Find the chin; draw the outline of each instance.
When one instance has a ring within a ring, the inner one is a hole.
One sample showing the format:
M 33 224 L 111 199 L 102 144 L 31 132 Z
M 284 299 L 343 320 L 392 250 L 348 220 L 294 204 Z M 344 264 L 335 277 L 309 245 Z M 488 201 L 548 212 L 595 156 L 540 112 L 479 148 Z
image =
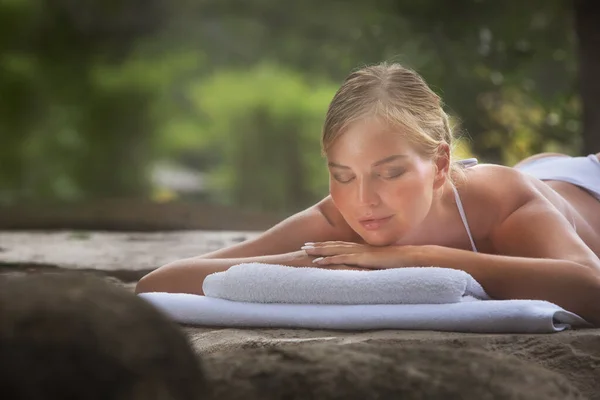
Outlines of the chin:
M 372 246 L 388 246 L 393 245 L 400 239 L 394 235 L 379 233 L 381 234 L 370 232 L 365 232 L 360 235 L 366 243 Z

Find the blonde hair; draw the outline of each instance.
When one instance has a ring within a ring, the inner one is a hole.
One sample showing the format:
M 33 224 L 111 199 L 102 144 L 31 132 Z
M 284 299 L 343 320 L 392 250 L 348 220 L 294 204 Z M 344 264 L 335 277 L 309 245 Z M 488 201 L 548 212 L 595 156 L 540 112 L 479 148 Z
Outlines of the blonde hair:
M 332 144 L 353 122 L 368 114 L 384 118 L 392 126 L 402 127 L 407 140 L 424 156 L 433 159 L 440 145 L 446 143 L 450 148 L 450 169 L 449 178 L 454 182 L 454 177 L 461 175 L 462 169 L 459 164 L 455 163 L 452 156 L 453 135 L 448 116 L 442 107 L 441 97 L 434 93 L 419 74 L 398 64 L 381 64 L 365 67 L 350 74 L 345 80 L 334 96 L 328 108 L 322 133 L 322 153 L 325 155 Z

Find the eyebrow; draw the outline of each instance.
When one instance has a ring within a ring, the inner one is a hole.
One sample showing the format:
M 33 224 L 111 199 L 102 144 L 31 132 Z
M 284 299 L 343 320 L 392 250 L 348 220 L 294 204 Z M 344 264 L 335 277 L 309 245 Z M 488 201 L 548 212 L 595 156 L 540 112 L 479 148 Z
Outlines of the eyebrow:
M 393 155 L 380 160 L 373 163 L 372 166 L 374 167 L 394 161 L 407 157 L 407 155 L 399 154 L 395 155 Z M 328 162 L 328 166 L 330 167 L 344 169 L 350 169 L 350 167 L 333 162 Z

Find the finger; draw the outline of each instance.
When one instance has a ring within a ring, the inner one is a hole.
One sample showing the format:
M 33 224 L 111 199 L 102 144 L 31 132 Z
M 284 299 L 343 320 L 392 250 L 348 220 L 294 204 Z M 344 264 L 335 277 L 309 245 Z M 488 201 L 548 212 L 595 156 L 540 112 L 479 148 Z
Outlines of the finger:
M 304 243 L 304 246 L 308 246 L 318 248 L 318 247 L 339 246 L 347 246 L 358 245 L 358 243 L 342 241 L 326 241 L 322 242 L 308 242 Z
M 349 254 L 356 253 L 358 249 L 347 247 L 335 247 L 331 247 L 315 248 L 302 248 L 308 255 L 318 257 L 325 257 L 345 254 Z
M 310 245 L 306 245 L 300 248 L 308 254 L 315 256 L 330 256 L 338 254 L 342 254 L 355 253 L 360 250 L 359 245 L 350 243 L 341 243 L 339 244 L 321 244 L 317 246 Z
M 331 265 L 341 264 L 358 265 L 353 263 L 356 261 L 352 254 L 337 254 L 339 255 L 334 255 L 322 257 L 319 257 L 313 260 L 313 263 L 324 266 Z
M 362 267 L 372 269 L 381 269 L 381 267 L 375 266 L 368 262 L 368 257 L 366 257 L 365 253 L 352 253 L 348 254 L 341 254 L 330 256 L 324 257 L 320 257 L 313 260 L 313 263 L 324 266 L 331 265 L 342 264 L 346 265 Z

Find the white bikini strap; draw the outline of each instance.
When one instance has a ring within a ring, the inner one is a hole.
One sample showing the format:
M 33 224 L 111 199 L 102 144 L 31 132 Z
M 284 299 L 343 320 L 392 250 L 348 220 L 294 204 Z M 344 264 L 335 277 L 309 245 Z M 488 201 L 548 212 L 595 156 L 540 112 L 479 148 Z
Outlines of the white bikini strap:
M 461 218 L 466 230 L 473 250 L 473 252 L 477 252 L 477 249 L 474 242 L 467 220 L 461 200 L 457 190 L 455 186 L 453 185 L 452 185 L 457 205 Z
M 478 159 L 476 158 L 469 158 L 465 159 L 462 159 L 457 162 L 463 166 L 463 167 L 468 168 L 474 166 L 478 164 Z

